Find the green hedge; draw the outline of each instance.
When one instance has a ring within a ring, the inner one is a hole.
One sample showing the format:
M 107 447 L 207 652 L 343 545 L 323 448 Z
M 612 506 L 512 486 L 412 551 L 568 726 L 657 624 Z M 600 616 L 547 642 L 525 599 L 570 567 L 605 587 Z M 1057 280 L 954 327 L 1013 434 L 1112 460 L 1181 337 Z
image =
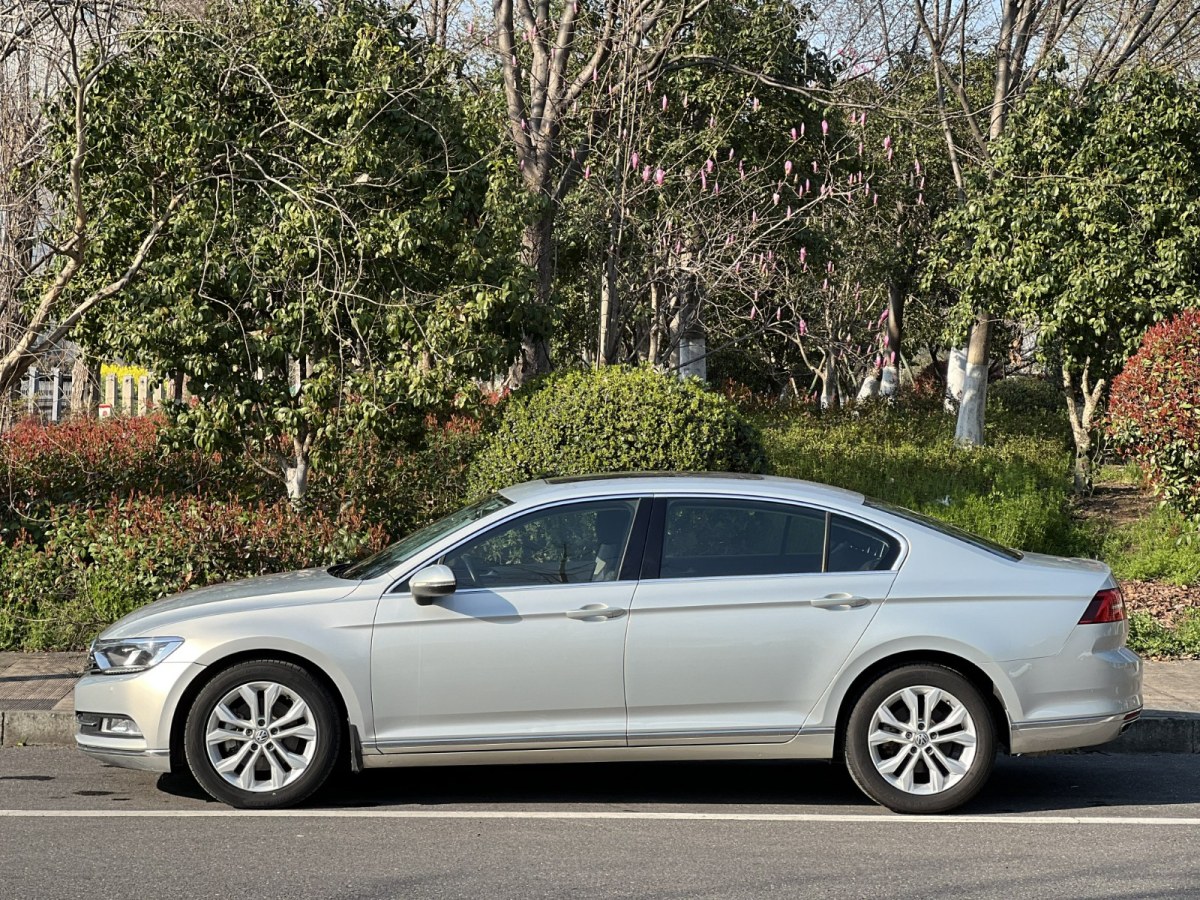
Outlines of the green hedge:
M 731 401 L 692 380 L 679 380 L 645 367 L 610 366 L 595 370 L 573 370 L 541 380 L 527 394 L 510 399 L 501 414 L 500 424 L 471 467 L 470 486 L 475 495 L 532 479 L 592 473 L 640 471 L 720 471 L 761 472 L 767 469 L 767 460 L 758 433 Z

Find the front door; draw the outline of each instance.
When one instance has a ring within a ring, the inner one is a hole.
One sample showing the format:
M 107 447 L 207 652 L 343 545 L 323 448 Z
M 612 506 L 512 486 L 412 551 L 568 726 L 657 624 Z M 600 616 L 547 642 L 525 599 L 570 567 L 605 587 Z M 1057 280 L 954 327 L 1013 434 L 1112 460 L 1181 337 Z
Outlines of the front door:
M 661 499 L 651 527 L 662 536 L 660 545 L 651 534 L 647 565 L 632 605 L 626 655 L 626 684 L 630 746 L 685 743 L 782 742 L 794 736 L 868 625 L 891 586 L 899 543 L 870 526 L 816 509 L 784 503 L 721 498 L 681 497 Z
M 376 732 L 380 748 L 387 752 L 625 745 L 626 720 L 623 669 L 624 640 L 638 563 L 629 551 L 640 558 L 642 527 L 633 541 L 639 501 L 633 498 L 563 504 L 531 512 L 500 524 L 449 552 L 441 561 L 455 572 L 459 589 L 431 606 L 418 606 L 406 592 L 384 597 L 374 631 L 372 666 Z

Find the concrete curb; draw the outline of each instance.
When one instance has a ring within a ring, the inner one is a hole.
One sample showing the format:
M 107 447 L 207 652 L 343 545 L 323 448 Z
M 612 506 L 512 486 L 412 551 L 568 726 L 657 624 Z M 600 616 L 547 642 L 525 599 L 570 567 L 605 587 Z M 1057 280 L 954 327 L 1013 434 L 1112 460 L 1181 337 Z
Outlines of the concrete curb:
M 1191 754 L 1200 753 L 1200 716 L 1176 715 L 1153 713 L 1145 716 L 1116 741 L 1084 750 L 1114 753 L 1172 753 Z M 74 714 L 67 712 L 41 711 L 0 711 L 0 747 L 31 746 L 74 746 Z
M 1200 753 L 1200 717 L 1195 714 L 1170 714 L 1156 711 L 1145 715 L 1116 740 L 1108 744 L 1099 746 L 1095 750 L 1114 753 Z
M 75 714 L 68 712 L 40 711 L 0 711 L 0 747 L 31 746 L 74 746 Z

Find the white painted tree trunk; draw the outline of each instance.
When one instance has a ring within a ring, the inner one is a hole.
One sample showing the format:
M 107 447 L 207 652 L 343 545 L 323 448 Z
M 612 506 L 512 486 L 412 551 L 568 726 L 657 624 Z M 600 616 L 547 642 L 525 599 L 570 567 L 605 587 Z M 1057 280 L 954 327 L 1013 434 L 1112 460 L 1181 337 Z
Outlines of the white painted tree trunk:
M 981 446 L 984 442 L 984 433 L 989 362 L 988 349 L 990 322 L 986 312 L 980 312 L 971 330 L 967 352 L 967 359 L 962 400 L 959 406 L 955 437 L 956 443 L 962 446 Z
M 948 413 L 955 414 L 962 399 L 966 375 L 967 348 L 952 349 L 947 365 L 946 390 L 944 405 L 945 409 Z
M 988 368 L 987 364 L 967 364 L 961 402 L 959 406 L 955 436 L 956 444 L 978 446 L 983 444 Z
M 898 388 L 898 384 L 897 369 L 890 366 L 883 369 L 879 392 L 880 396 L 885 397 L 891 397 L 896 395 Z
M 873 368 L 870 373 L 865 378 L 856 396 L 856 402 L 861 402 L 873 398 L 878 397 L 880 393 L 880 379 Z

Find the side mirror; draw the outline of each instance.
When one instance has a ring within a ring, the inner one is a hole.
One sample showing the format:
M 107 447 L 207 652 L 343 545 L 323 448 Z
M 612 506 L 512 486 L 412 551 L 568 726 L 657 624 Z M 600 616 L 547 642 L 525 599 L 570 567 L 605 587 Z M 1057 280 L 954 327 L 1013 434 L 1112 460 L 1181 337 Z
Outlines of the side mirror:
M 444 565 L 430 565 L 420 570 L 411 577 L 409 585 L 411 594 L 418 605 L 430 605 L 438 599 L 453 594 L 457 588 L 456 578 L 452 570 Z

